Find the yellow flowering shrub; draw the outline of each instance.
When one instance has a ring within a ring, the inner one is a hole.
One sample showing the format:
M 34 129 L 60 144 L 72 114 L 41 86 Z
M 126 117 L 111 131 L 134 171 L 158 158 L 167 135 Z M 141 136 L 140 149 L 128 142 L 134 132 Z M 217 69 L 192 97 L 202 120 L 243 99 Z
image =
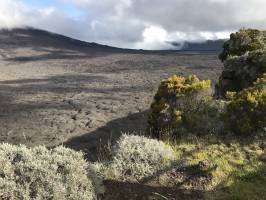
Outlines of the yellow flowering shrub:
M 185 115 L 194 109 L 200 103 L 203 98 L 202 93 L 206 93 L 210 89 L 211 85 L 211 80 L 200 80 L 197 76 L 193 75 L 187 77 L 177 76 L 179 75 L 174 75 L 162 81 L 154 98 L 154 101 L 151 106 L 151 111 L 148 119 L 150 131 L 157 137 L 159 137 L 160 132 L 164 132 L 166 130 L 173 130 L 178 127 L 185 122 Z
M 256 132 L 265 128 L 266 126 L 266 73 L 260 79 L 259 77 L 252 87 L 247 88 L 243 90 L 238 93 L 231 95 L 231 102 L 228 104 L 227 109 L 225 116 L 226 121 L 229 126 L 229 129 L 236 133 L 241 134 L 250 134 Z

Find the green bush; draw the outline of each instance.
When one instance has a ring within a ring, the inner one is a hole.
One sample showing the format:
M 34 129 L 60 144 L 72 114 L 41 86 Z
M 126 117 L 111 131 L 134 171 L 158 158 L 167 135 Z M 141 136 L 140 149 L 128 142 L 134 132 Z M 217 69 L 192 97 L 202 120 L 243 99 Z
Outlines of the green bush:
M 223 50 L 223 52 L 219 55 L 219 59 L 223 62 L 224 61 L 229 57 L 235 56 L 239 56 L 243 55 L 247 52 L 262 49 L 264 49 L 266 45 L 265 44 L 265 33 L 256 29 L 242 29 L 238 32 L 230 34 L 230 40 L 224 43 Z
M 83 158 L 83 154 L 63 147 L 58 147 L 49 151 L 46 147 L 35 147 L 30 149 L 25 146 L 15 146 L 7 144 L 2 144 L 0 147 L 0 199 L 12 199 L 14 200 L 29 199 L 39 200 L 44 199 L 54 200 L 62 199 L 81 200 L 88 200 L 95 199 L 95 193 L 91 182 L 87 175 L 87 168 L 88 166 L 86 162 Z
M 266 49 L 262 49 L 260 50 L 254 51 L 249 53 L 247 57 L 247 63 L 248 65 L 253 67 L 253 73 L 257 73 L 257 79 L 260 75 L 261 77 L 263 73 L 266 73 Z
M 247 88 L 243 90 L 238 93 L 230 93 L 231 102 L 228 104 L 227 109 L 225 116 L 226 124 L 228 124 L 230 130 L 236 133 L 241 134 L 251 134 L 260 130 L 264 129 L 266 126 L 266 73 L 260 79 L 259 77 L 252 87 Z
M 216 90 L 217 96 L 225 97 L 227 91 L 231 91 L 238 92 L 248 87 L 252 86 L 258 77 L 262 76 L 263 73 L 266 73 L 266 49 L 262 50 L 258 50 L 250 52 L 242 56 L 228 58 L 224 63 L 224 69 L 222 73 L 216 86 Z
M 200 80 L 194 75 L 184 77 L 173 75 L 167 79 L 162 81 L 154 98 L 154 102 L 152 103 L 148 121 L 149 125 L 149 129 L 153 135 L 158 138 L 169 131 L 174 131 L 182 126 L 189 128 L 190 126 L 190 119 L 192 113 L 193 113 L 201 107 L 206 104 L 208 97 L 206 97 L 211 86 L 211 80 Z
M 198 136 L 209 134 L 219 134 L 223 132 L 224 130 L 224 125 L 222 120 L 221 122 L 221 114 L 224 113 L 226 106 L 227 102 L 218 100 L 215 100 L 211 98 L 205 98 L 200 101 L 200 103 L 196 104 L 195 107 L 190 109 L 190 110 L 183 114 L 183 121 L 182 125 L 184 130 L 195 135 L 200 135 Z
M 224 64 L 224 69 L 219 79 L 215 92 L 216 97 L 221 98 L 225 98 L 227 91 L 231 91 L 238 92 L 246 88 L 251 87 L 258 77 L 262 76 L 263 73 L 266 73 L 266 31 L 262 31 L 254 29 L 242 29 L 238 32 L 231 34 L 230 40 L 224 43 L 223 51 L 219 57 Z

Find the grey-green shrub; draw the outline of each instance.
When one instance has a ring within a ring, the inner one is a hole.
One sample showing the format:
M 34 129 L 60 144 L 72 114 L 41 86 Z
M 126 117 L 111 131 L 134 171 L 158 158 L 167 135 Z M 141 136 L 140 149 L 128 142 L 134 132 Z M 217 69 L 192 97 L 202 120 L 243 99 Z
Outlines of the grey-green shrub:
M 247 52 L 253 51 L 255 50 L 262 49 L 266 48 L 266 32 L 255 29 L 248 29 L 242 28 L 238 32 L 230 34 L 230 40 L 226 41 L 223 46 L 223 50 L 219 56 L 219 59 L 223 62 L 229 57 L 235 56 L 239 56 L 243 55 Z
M 94 163 L 89 163 L 87 168 L 88 176 L 92 182 L 92 183 L 94 187 L 95 192 L 98 196 L 98 194 L 103 194 L 105 193 L 105 189 L 104 182 L 105 177 L 102 170 L 103 170 L 104 166 L 103 163 L 96 162 Z
M 0 144 L 0 199 L 6 199 L 19 200 L 23 199 L 28 200 L 32 199 L 37 200 L 47 199 L 52 200 L 52 199 L 59 200 L 63 199 L 70 200 L 90 200 L 95 199 L 95 195 L 93 186 L 87 175 L 87 169 L 88 165 L 84 159 L 82 153 L 62 147 L 58 147 L 50 150 L 44 147 L 27 148 L 26 146 L 16 146 L 8 144 Z
M 189 108 L 183 115 L 185 128 L 182 133 L 182 131 L 182 129 L 177 130 L 180 134 L 181 138 L 183 133 L 192 133 L 201 136 L 199 135 L 215 134 L 219 134 L 223 133 L 224 129 L 224 124 L 222 120 L 221 121 L 221 116 L 225 111 L 227 103 L 227 102 L 220 100 L 215 100 L 211 98 L 207 97 L 207 98 L 196 101 L 194 101 L 194 105 Z
M 172 148 L 161 141 L 150 139 L 142 136 L 126 135 L 122 135 L 117 144 L 112 151 L 113 157 L 110 163 L 106 167 L 105 175 L 109 178 L 134 179 L 140 179 L 145 177 L 150 176 L 157 172 L 158 170 L 162 170 L 166 167 L 170 165 L 175 158 L 175 154 Z

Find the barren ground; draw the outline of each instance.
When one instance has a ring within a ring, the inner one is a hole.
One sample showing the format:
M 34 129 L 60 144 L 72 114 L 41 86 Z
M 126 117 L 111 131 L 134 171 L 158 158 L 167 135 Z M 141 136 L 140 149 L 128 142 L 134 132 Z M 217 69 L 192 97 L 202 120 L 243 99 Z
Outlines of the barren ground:
M 80 51 L 76 49 L 47 47 L 32 47 L 27 45 L 23 47 L 0 46 L 0 141 L 16 144 L 22 143 L 30 146 L 43 144 L 47 146 L 55 146 L 63 143 L 67 146 L 77 149 L 81 149 L 88 153 L 88 158 L 95 158 L 95 149 L 107 138 L 116 138 L 121 132 L 144 131 L 146 126 L 146 114 L 153 97 L 161 80 L 173 74 L 187 75 L 196 73 L 199 77 L 216 80 L 221 70 L 222 66 L 217 57 L 216 53 L 203 54 L 188 52 L 138 54 L 126 53 L 95 53 Z

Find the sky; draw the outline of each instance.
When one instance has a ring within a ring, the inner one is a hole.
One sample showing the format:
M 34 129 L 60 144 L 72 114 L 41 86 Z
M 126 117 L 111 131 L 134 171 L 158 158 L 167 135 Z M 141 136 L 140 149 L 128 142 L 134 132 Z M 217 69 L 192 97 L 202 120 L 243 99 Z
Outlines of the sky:
M 228 38 L 231 32 L 234 32 L 243 27 L 252 28 L 266 29 L 266 0 L 0 0 L 0 28 L 31 27 L 43 29 L 90 42 L 95 42 L 118 47 L 140 49 L 169 49 L 174 48 L 170 42 L 181 43 L 185 41 L 196 42 L 219 39 Z

